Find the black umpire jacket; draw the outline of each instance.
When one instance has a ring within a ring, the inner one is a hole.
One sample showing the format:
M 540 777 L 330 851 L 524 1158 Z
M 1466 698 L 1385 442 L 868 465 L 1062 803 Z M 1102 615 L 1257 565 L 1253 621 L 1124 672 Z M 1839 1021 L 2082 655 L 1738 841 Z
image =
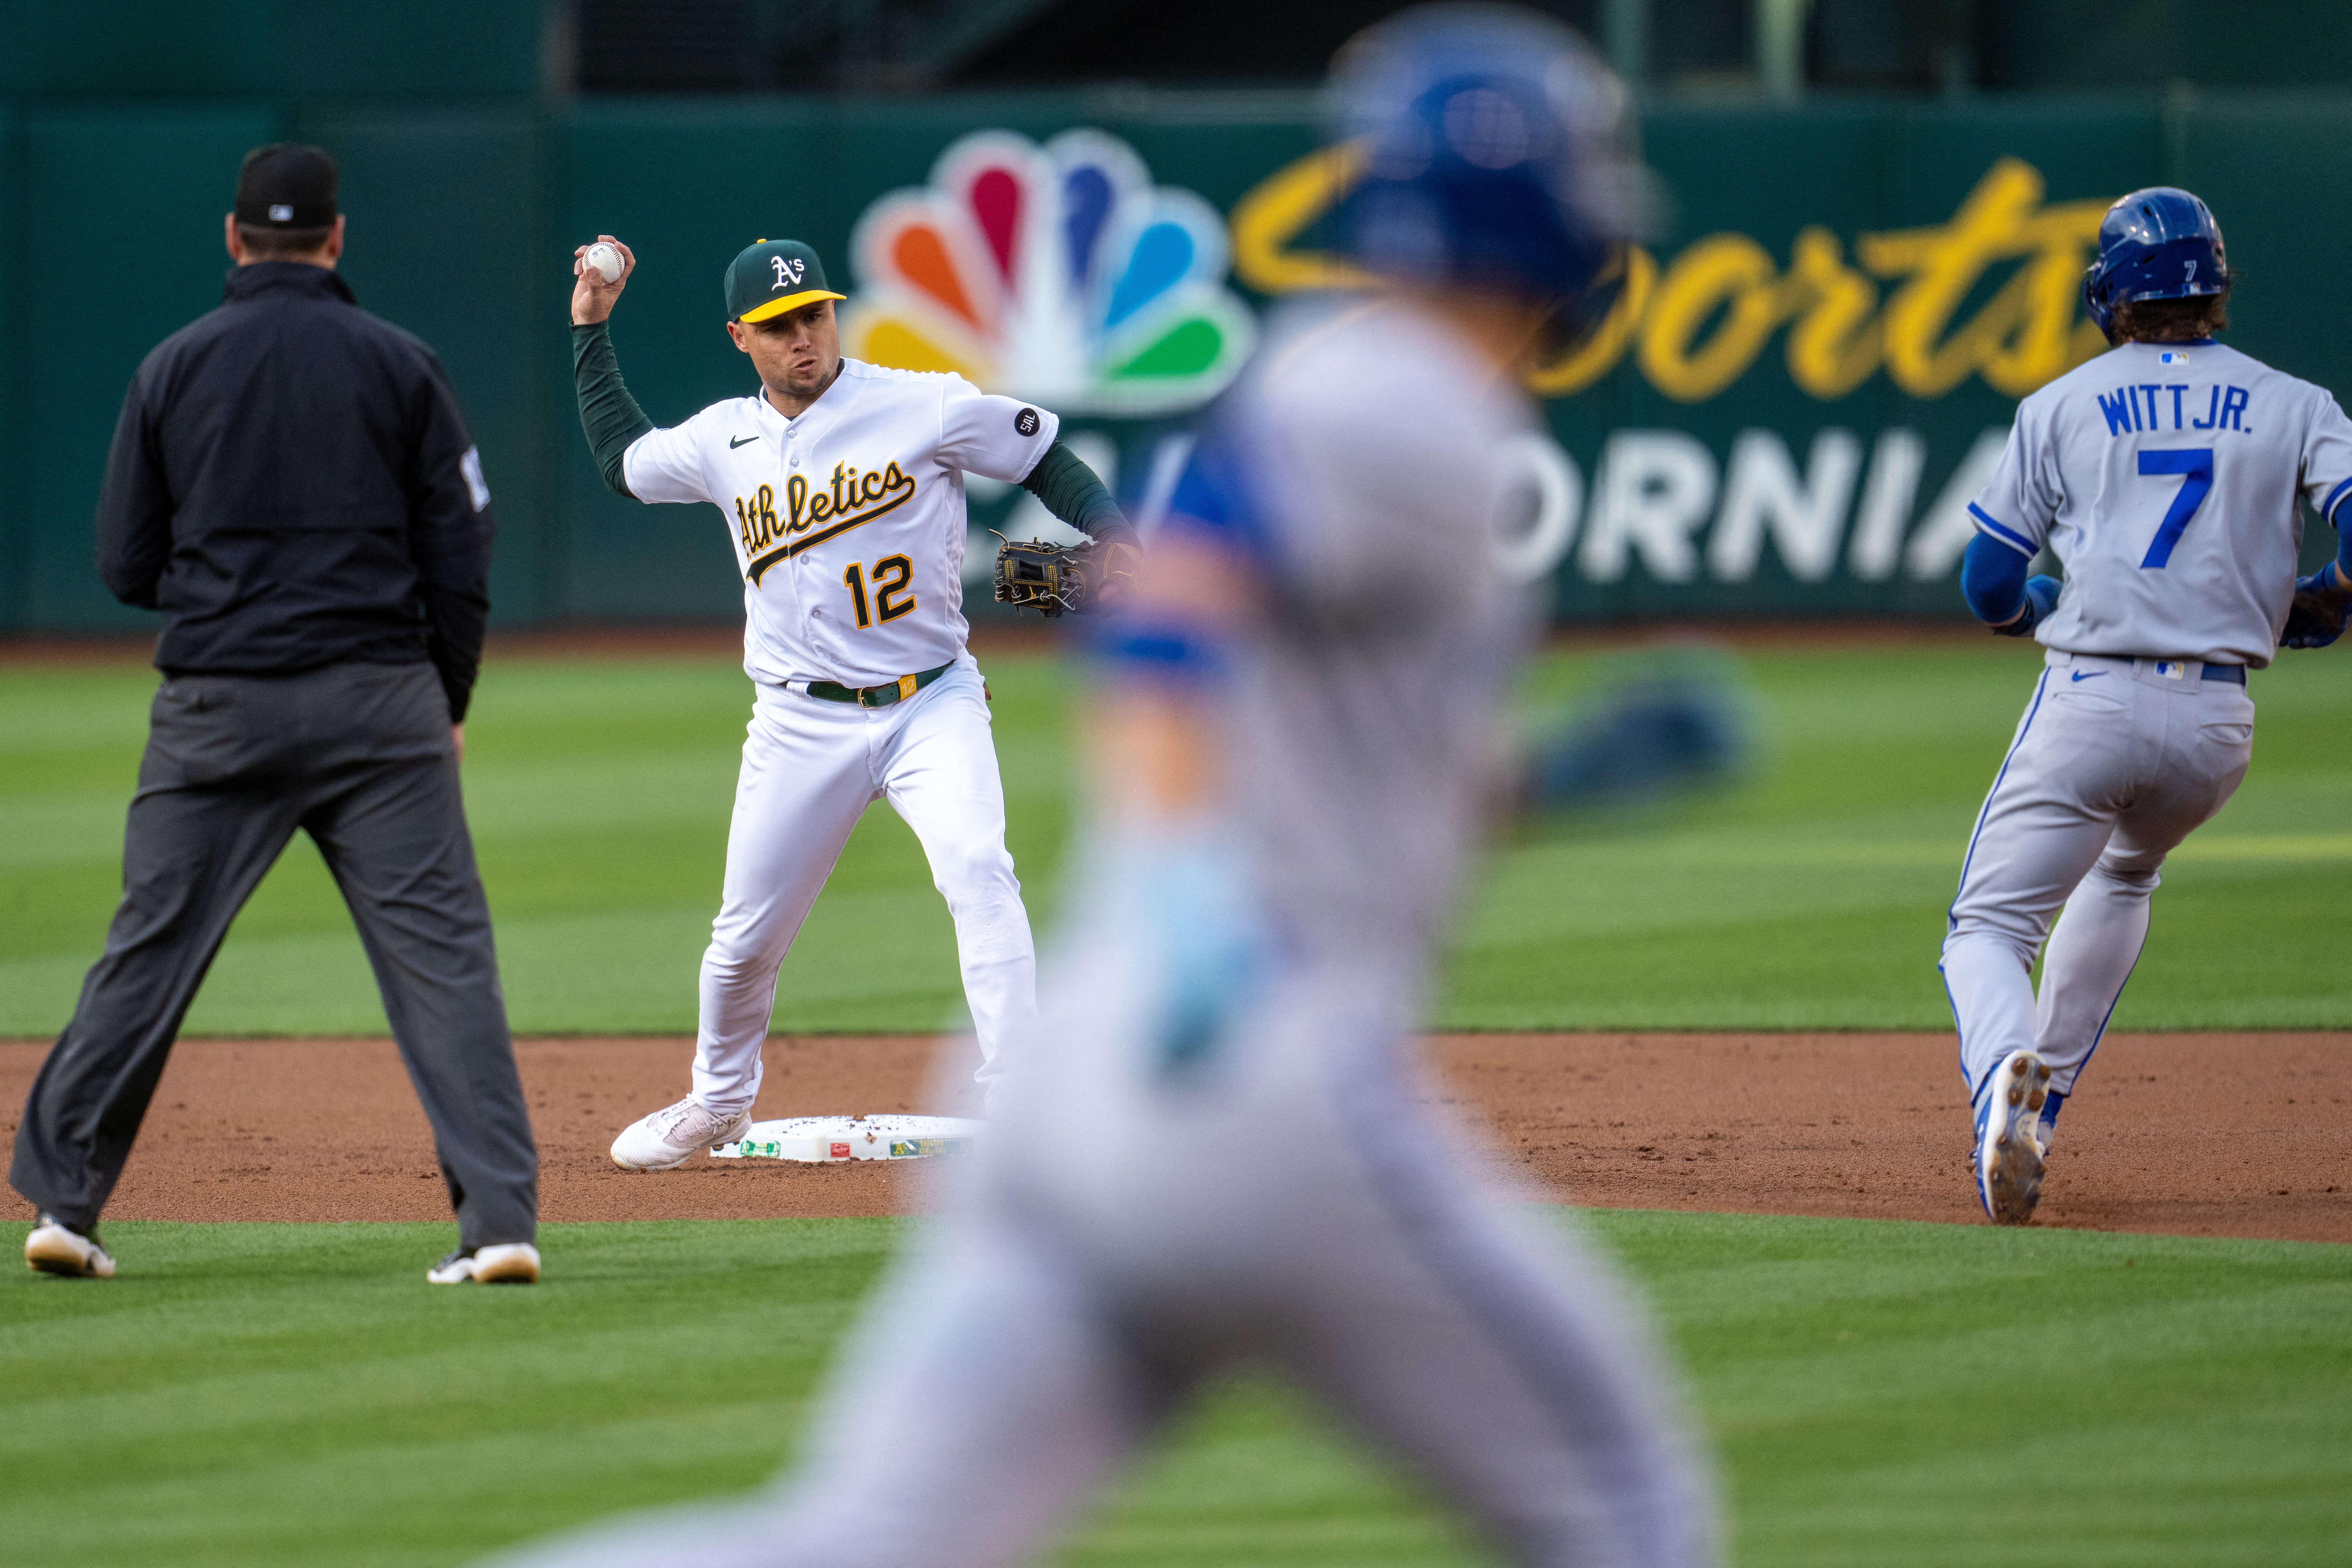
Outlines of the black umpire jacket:
M 359 309 L 348 286 L 331 268 L 271 260 L 233 269 L 221 306 L 163 342 L 140 365 L 114 435 L 97 519 L 99 574 L 118 599 L 166 616 L 154 662 L 168 673 L 289 674 L 345 661 L 436 664 L 456 722 L 465 716 L 479 660 L 494 522 L 477 454 L 440 364 L 421 340 Z

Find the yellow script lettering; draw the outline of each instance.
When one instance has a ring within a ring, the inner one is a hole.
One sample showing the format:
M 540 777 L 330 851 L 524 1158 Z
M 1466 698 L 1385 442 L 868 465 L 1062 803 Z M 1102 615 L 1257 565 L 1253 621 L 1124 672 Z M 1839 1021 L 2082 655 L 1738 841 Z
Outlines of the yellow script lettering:
M 1654 387 L 1680 402 L 1698 402 L 1715 396 L 1746 372 L 1781 318 L 1776 266 L 1762 246 L 1746 236 L 1726 233 L 1708 236 L 1679 254 L 1655 289 L 1639 335 L 1638 362 Z M 1720 313 L 1721 319 L 1701 342 L 1701 334 Z
M 2104 338 L 2080 312 L 2079 287 L 2106 203 L 2097 199 L 2045 205 L 2043 176 L 2024 161 L 2004 155 L 1992 164 L 1946 224 L 1855 236 L 1849 254 L 1831 229 L 1811 225 L 1795 237 L 1785 272 L 1753 237 L 1730 232 L 1709 235 L 1685 248 L 1664 268 L 1639 247 L 1625 251 L 1623 280 L 1607 314 L 1583 337 L 1529 372 L 1528 385 L 1542 396 L 1566 396 L 1599 382 L 1632 350 L 1643 375 L 1664 395 L 1690 404 L 1718 396 L 1750 369 L 1774 331 L 1787 325 L 1786 366 L 1794 384 L 1824 402 L 1849 396 L 1882 367 L 1897 388 L 1916 398 L 1940 398 L 1973 374 L 2004 395 L 2020 397 L 2105 349 Z M 1324 149 L 1276 171 L 1236 204 L 1230 217 L 1235 276 L 1265 294 L 1378 283 L 1339 256 L 1293 247 L 1362 174 L 1363 150 L 1353 144 Z M 1969 318 L 1955 321 L 1990 272 L 2014 266 Z

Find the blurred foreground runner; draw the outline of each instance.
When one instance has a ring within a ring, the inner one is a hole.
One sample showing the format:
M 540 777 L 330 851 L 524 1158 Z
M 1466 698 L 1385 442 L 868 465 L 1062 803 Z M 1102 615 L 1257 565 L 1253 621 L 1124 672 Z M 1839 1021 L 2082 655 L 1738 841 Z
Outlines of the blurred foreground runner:
M 1557 308 L 1584 293 L 1631 231 L 1618 89 L 1570 35 L 1522 12 L 1411 11 L 1361 37 L 1338 62 L 1339 132 L 1367 139 L 1368 171 L 1344 212 L 1358 261 L 1394 288 L 1289 311 L 1204 434 L 1128 610 L 1101 636 L 1088 734 L 1097 793 L 1075 917 L 1045 987 L 1038 1060 L 1001 1096 L 956 1210 L 887 1284 L 782 1491 L 722 1509 L 700 1505 L 557 1545 L 530 1562 L 584 1564 L 1006 1564 L 1036 1557 L 1194 1390 L 1234 1367 L 1278 1368 L 1418 1469 L 1522 1563 L 1595 1568 L 1693 1568 L 1717 1560 L 1710 1493 L 1640 1317 L 1598 1261 L 1484 1185 L 1423 1110 L 1409 1050 L 1440 935 L 1499 777 L 1501 698 L 1534 616 L 1496 571 L 1494 520 L 1530 413 L 1513 373 Z

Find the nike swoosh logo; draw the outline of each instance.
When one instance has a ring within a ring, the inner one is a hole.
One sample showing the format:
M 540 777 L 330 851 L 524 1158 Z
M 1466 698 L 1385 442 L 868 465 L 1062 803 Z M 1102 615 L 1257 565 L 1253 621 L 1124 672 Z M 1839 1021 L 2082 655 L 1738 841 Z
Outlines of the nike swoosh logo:
M 730 438 L 730 450 L 739 447 L 742 445 L 757 440 L 761 437 L 755 436 L 751 437 Z
M 2106 672 L 2072 672 L 2071 680 L 2077 683 L 2084 679 L 2102 678 Z

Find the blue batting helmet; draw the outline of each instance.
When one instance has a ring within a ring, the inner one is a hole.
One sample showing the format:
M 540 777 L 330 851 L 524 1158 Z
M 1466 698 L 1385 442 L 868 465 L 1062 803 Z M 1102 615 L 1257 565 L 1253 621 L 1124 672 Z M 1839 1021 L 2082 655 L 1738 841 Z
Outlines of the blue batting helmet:
M 2089 314 L 2104 332 L 2109 331 L 2116 306 L 2138 300 L 2212 296 L 2223 292 L 2229 277 L 2221 229 L 2207 205 L 2194 195 L 2175 187 L 2148 187 L 2124 196 L 2108 209 L 2099 227 L 2097 258 L 2086 270 L 2083 293 Z
M 1349 252 L 1365 268 L 1390 277 L 1481 286 L 1547 300 L 1582 295 L 1639 231 L 1646 175 L 1630 148 L 1625 96 L 1617 80 L 1572 31 L 1537 14 L 1503 5 L 1439 5 L 1415 7 L 1365 30 L 1342 49 L 1332 68 L 1334 131 L 1364 149 L 1363 174 L 1338 209 Z

